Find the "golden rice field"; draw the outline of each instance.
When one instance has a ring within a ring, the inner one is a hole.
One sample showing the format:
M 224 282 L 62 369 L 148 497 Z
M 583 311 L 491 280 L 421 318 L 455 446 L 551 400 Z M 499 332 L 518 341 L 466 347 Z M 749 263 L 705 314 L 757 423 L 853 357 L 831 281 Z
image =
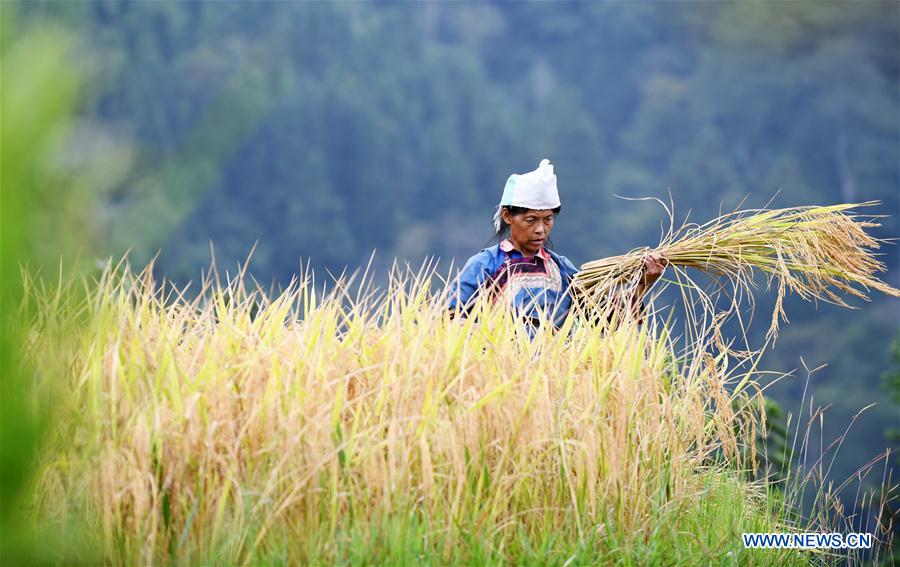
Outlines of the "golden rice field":
M 849 211 L 866 204 L 734 212 L 706 224 L 671 229 L 656 250 L 669 258 L 684 303 L 685 331 L 674 337 L 672 320 L 650 315 L 641 326 L 627 313 L 610 313 L 637 282 L 645 249 L 585 264 L 574 284 L 577 308 L 558 332 L 549 332 L 546 318 L 534 337 L 506 311 L 479 299 L 469 319 L 452 318 L 446 306 L 446 282 L 428 262 L 419 271 L 394 269 L 385 289 L 343 277 L 323 287 L 307 268 L 285 291 L 264 291 L 243 271 L 222 281 L 215 269 L 193 290 L 153 281 L 151 266 L 135 274 L 127 263 L 109 264 L 93 279 L 62 278 L 52 284 L 23 271 L 28 323 L 24 360 L 35 374 L 34 403 L 53 403 L 52 428 L 38 459 L 38 473 L 30 504 L 35 533 L 65 532 L 78 541 L 52 540 L 67 550 L 44 556 L 110 564 L 532 564 L 565 565 L 826 564 L 865 557 L 834 553 L 743 549 L 740 533 L 829 529 L 829 491 L 817 486 L 818 516 L 806 519 L 797 509 L 806 481 L 793 478 L 795 490 L 776 489 L 760 472 L 755 440 L 766 427 L 756 365 L 763 351 L 734 350 L 721 325 L 743 297 L 752 302 L 753 271 L 778 280 L 777 301 L 768 336 L 775 338 L 785 292 L 847 306 L 837 292 L 865 298 L 868 290 L 900 294 L 873 275 L 884 268 L 868 251 L 881 243 L 863 230 L 878 225 Z M 686 268 L 703 270 L 731 282 L 733 304 L 722 312 L 688 275 Z M 605 297 L 605 313 L 590 312 Z
M 154 282 L 149 268 L 136 275 L 125 263 L 106 267 L 97 280 L 50 283 L 25 277 L 31 320 L 26 353 L 38 376 L 37 391 L 54 400 L 53 430 L 39 459 L 39 477 L 33 492 L 33 520 L 39 531 L 74 525 L 80 545 L 106 564 L 549 564 L 807 564 L 823 556 L 793 551 L 745 550 L 740 533 L 793 530 L 796 514 L 765 483 L 749 481 L 760 401 L 752 366 L 739 364 L 704 341 L 681 347 L 659 320 L 641 326 L 626 318 L 614 329 L 599 329 L 571 316 L 558 334 L 540 330 L 533 341 L 507 313 L 480 302 L 471 318 L 454 321 L 443 307 L 442 284 L 433 269 L 395 271 L 386 290 L 340 280 L 323 289 L 307 271 L 283 292 L 266 293 L 242 273 L 225 281 L 209 277 L 191 294 Z

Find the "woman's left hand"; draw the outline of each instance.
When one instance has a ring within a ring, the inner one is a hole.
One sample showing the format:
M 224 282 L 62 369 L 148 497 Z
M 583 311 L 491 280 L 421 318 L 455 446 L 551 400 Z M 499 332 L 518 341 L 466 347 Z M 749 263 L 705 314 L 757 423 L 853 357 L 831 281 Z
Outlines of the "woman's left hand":
M 649 253 L 644 256 L 643 263 L 643 271 L 642 285 L 645 289 L 651 287 L 661 276 L 666 268 L 669 264 L 669 260 L 664 254 L 654 253 Z

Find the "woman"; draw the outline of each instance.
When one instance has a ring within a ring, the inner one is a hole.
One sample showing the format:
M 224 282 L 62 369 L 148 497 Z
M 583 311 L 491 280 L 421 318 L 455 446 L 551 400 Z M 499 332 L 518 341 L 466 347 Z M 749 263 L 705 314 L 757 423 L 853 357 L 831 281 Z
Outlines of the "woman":
M 500 300 L 512 307 L 515 313 L 530 324 L 529 329 L 538 324 L 540 311 L 548 314 L 555 328 L 560 328 L 572 307 L 573 298 L 568 289 L 578 269 L 565 257 L 544 247 L 561 208 L 553 166 L 544 158 L 536 170 L 520 175 L 514 174 L 509 177 L 493 221 L 499 244 L 482 250 L 467 261 L 459 275 L 451 285 L 448 307 L 453 310 L 453 315 L 466 317 L 480 289 L 489 291 L 494 301 Z M 644 259 L 643 279 L 632 299 L 632 310 L 643 312 L 642 296 L 662 274 L 669 261 L 665 257 L 648 254 Z

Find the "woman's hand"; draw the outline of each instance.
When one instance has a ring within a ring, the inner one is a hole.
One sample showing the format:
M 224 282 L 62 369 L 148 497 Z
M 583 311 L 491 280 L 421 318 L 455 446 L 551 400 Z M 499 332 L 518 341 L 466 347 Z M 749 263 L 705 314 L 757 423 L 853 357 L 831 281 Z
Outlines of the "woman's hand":
M 668 265 L 669 261 L 664 254 L 655 253 L 649 253 L 644 256 L 643 262 L 642 277 L 640 285 L 644 290 L 649 289 L 661 276 Z

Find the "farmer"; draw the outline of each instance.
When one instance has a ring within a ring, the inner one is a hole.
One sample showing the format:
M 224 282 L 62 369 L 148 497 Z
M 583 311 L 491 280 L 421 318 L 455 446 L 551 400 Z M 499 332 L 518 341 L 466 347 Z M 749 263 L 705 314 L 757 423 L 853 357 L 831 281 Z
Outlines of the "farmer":
M 494 301 L 500 300 L 510 305 L 529 325 L 530 335 L 539 323 L 538 308 L 548 314 L 556 329 L 563 324 L 572 306 L 573 298 L 569 291 L 569 286 L 578 269 L 565 257 L 545 248 L 556 217 L 561 208 L 553 166 L 544 158 L 536 170 L 523 174 L 514 174 L 509 177 L 494 218 L 494 226 L 499 244 L 482 250 L 467 261 L 459 275 L 451 285 L 448 307 L 452 310 L 451 315 L 467 316 L 477 292 L 486 288 Z M 632 312 L 637 316 L 643 313 L 642 297 L 661 275 L 669 261 L 663 256 L 648 254 L 644 259 L 642 278 L 631 300 Z

